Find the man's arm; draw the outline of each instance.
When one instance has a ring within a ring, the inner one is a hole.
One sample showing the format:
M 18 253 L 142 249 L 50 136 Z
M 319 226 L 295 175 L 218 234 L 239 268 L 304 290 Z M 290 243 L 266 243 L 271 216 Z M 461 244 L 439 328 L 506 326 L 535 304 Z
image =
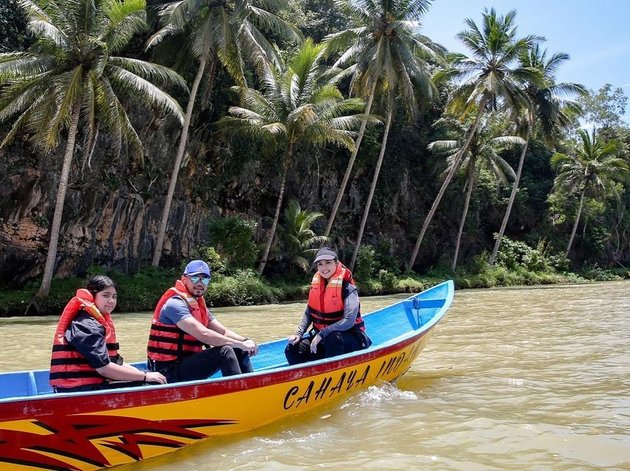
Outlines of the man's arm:
M 256 344 L 251 340 L 237 340 L 214 330 L 204 326 L 196 319 L 192 316 L 189 316 L 179 321 L 176 325 L 183 331 L 192 336 L 204 344 L 216 347 L 226 345 L 246 351 L 251 352 L 257 349 Z M 217 321 L 214 319 L 211 324 Z

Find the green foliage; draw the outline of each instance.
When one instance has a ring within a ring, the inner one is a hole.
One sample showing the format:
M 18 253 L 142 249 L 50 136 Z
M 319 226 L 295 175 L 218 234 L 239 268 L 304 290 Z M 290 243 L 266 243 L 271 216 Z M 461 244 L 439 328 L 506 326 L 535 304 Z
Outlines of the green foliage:
M 161 296 L 167 289 L 173 286 L 175 280 L 179 278 L 181 272 L 152 267 L 148 267 L 142 269 L 134 275 L 127 275 L 119 273 L 106 273 L 113 279 L 117 286 L 118 296 L 118 303 L 116 308 L 118 312 L 130 312 L 149 311 L 153 310 Z
M 618 154 L 618 143 L 614 141 L 605 141 L 593 131 L 592 136 L 586 130 L 578 130 L 580 142 L 570 154 L 556 153 L 551 157 L 551 166 L 557 173 L 555 181 L 555 189 L 568 197 L 572 195 L 579 200 L 578 207 L 565 255 L 569 255 L 583 209 L 586 216 L 590 205 L 596 211 L 603 212 L 604 206 L 595 200 L 589 205 L 589 198 L 597 197 L 601 198 L 613 197 L 618 201 L 622 199 L 624 187 L 621 183 L 626 181 L 630 176 L 630 164 L 625 157 Z
M 375 272 L 376 266 L 375 258 L 376 252 L 373 246 L 367 244 L 361 246 L 359 249 L 354 274 L 355 280 L 365 282 L 372 279 Z
M 146 61 L 117 56 L 136 34 L 146 30 L 144 1 L 104 2 L 93 3 L 88 0 L 49 2 L 42 0 L 22 4 L 32 30 L 37 31 L 37 41 L 25 52 L 0 54 L 0 62 L 3 66 L 0 76 L 1 91 L 0 110 L 0 122 L 13 121 L 13 126 L 2 145 L 11 141 L 25 128 L 34 134 L 37 143 L 49 150 L 57 146 L 63 130 L 69 128 L 73 116 L 80 112 L 83 119 L 82 124 L 89 141 L 89 148 L 99 126 L 110 131 L 113 142 L 132 144 L 137 152 L 142 147 L 138 134 L 133 128 L 122 104 L 122 99 L 153 105 L 182 119 L 181 109 L 178 103 L 158 86 L 175 85 L 186 88 L 183 79 L 169 69 Z
M 308 272 L 311 266 L 311 263 L 318 248 L 328 242 L 328 238 L 316 235 L 311 228 L 312 224 L 318 219 L 322 218 L 323 214 L 319 212 L 313 212 L 306 210 L 302 210 L 297 200 L 292 199 L 288 204 L 284 212 L 284 218 L 283 223 L 278 229 L 278 240 L 276 248 L 276 259 L 288 266 L 289 272 L 296 268 L 302 273 Z
M 39 227 L 44 228 L 48 228 L 50 224 L 49 218 L 44 215 L 38 215 L 32 218 L 35 224 Z
M 539 243 L 537 248 L 533 248 L 521 241 L 515 241 L 508 238 L 504 237 L 502 245 L 498 255 L 498 263 L 509 270 L 526 269 L 527 271 L 538 272 L 548 271 L 552 270 L 552 266 L 545 254 L 544 242 Z
M 393 244 L 388 240 L 381 240 L 374 248 L 374 262 L 376 266 L 383 270 L 385 270 L 396 276 L 401 273 L 401 262 L 396 258 Z
M 514 241 L 508 238 L 504 238 L 501 249 L 498 255 L 498 263 L 508 269 L 515 269 L 520 265 L 524 265 L 524 262 L 529 253 L 532 249 L 526 244 L 524 242 Z
M 395 290 L 397 282 L 396 275 L 386 270 L 382 269 L 378 273 L 378 279 L 382 284 L 384 289 L 390 292 Z
M 204 260 L 211 268 L 213 276 L 216 275 L 221 275 L 226 273 L 226 264 L 221 255 L 216 251 L 214 247 L 206 247 L 204 246 L 192 251 L 192 258 Z
M 26 31 L 27 20 L 22 9 L 18 8 L 18 4 L 17 0 L 2 0 L 0 3 L 0 53 L 5 52 L 23 50 L 29 46 L 33 39 L 31 35 Z
M 579 185 L 556 186 L 547 203 L 546 196 L 550 193 L 554 175 L 549 164 L 549 156 L 557 149 L 569 154 L 575 149 L 558 140 L 560 136 L 553 132 L 553 141 L 545 139 L 548 133 L 541 134 L 550 126 L 554 131 L 565 132 L 562 126 L 556 129 L 558 123 L 545 123 L 542 118 L 557 118 L 565 109 L 566 103 L 557 92 L 567 92 L 566 84 L 557 84 L 553 76 L 557 65 L 567 60 L 565 55 L 553 55 L 547 59 L 537 45 L 516 55 L 517 47 L 516 26 L 512 12 L 501 19 L 491 11 L 484 14 L 484 23 L 477 26 L 467 22 L 466 31 L 460 38 L 468 46 L 479 46 L 464 65 L 489 80 L 475 82 L 477 90 L 455 87 L 465 82 L 442 82 L 442 101 L 433 103 L 430 118 L 425 114 L 407 128 L 398 125 L 392 127 L 378 190 L 374 196 L 374 219 L 370 218 L 367 226 L 373 245 L 374 254 L 362 254 L 367 257 L 362 268 L 360 259 L 356 274 L 365 284 L 370 286 L 371 293 L 406 289 L 400 280 L 392 285 L 392 275 L 398 276 L 400 267 L 400 257 L 407 257 L 410 233 L 416 232 L 414 225 L 423 222 L 411 220 L 426 212 L 441 182 L 429 167 L 426 147 L 428 142 L 455 138 L 457 136 L 436 134 L 440 131 L 429 126 L 442 114 L 447 96 L 453 96 L 452 90 L 464 91 L 461 105 L 471 104 L 468 124 L 476 116 L 475 97 L 488 96 L 490 105 L 511 105 L 509 97 L 489 100 L 500 95 L 501 89 L 492 90 L 491 84 L 499 85 L 502 71 L 511 74 L 524 66 L 540 69 L 545 76 L 543 81 L 536 81 L 542 77 L 532 75 L 528 81 L 508 80 L 506 85 L 515 97 L 524 97 L 513 86 L 528 95 L 531 108 L 521 110 L 508 121 L 502 113 L 492 113 L 500 121 L 502 134 L 513 134 L 515 129 L 502 126 L 526 119 L 527 113 L 535 113 L 534 133 L 530 141 L 520 186 L 514 202 L 513 215 L 506 229 L 507 234 L 520 239 L 527 248 L 510 246 L 504 260 L 495 267 L 488 266 L 484 250 L 488 249 L 492 232 L 498 229 L 500 214 L 507 202 L 507 191 L 489 181 L 486 172 L 480 173 L 479 188 L 483 195 L 472 201 L 470 220 L 466 226 L 465 250 L 462 254 L 462 271 L 470 286 L 486 286 L 534 282 L 537 273 L 567 272 L 569 268 L 569 260 L 557 251 L 563 249 L 579 208 Z M 240 77 L 232 79 L 230 74 L 241 67 L 240 61 L 248 62 L 242 52 L 254 50 L 244 46 L 254 27 L 261 27 L 260 33 L 268 31 L 264 22 L 257 22 L 266 14 L 259 8 L 273 7 L 270 11 L 277 12 L 276 4 L 253 0 L 242 2 L 251 14 L 261 13 L 254 22 L 254 16 L 247 16 L 250 22 L 241 29 L 236 11 L 228 10 L 233 3 L 205 0 L 180 3 L 181 8 L 194 4 L 194 12 L 200 15 L 187 17 L 193 21 L 182 32 L 184 37 L 188 33 L 190 41 L 184 46 L 183 36 L 178 37 L 177 52 L 180 59 L 191 57 L 181 50 L 195 42 L 200 46 L 209 45 L 201 41 L 203 29 L 193 32 L 206 18 L 209 9 L 222 10 L 230 17 L 230 24 L 221 25 L 213 21 L 207 22 L 205 32 L 212 33 L 212 41 L 219 40 L 221 31 L 229 34 L 221 44 L 230 49 L 223 50 L 227 55 L 212 59 L 227 65 L 214 68 L 208 64 L 198 97 L 208 108 L 193 116 L 188 153 L 190 157 L 182 167 L 182 174 L 189 180 L 179 186 L 185 190 L 175 196 L 183 205 L 198 201 L 214 211 L 218 208 L 232 214 L 236 207 L 254 221 L 273 213 L 271 198 L 280 185 L 279 176 L 283 163 L 279 157 L 273 164 L 261 163 L 260 156 L 272 154 L 272 145 L 254 146 L 252 140 L 240 138 L 229 143 L 215 141 L 216 135 L 210 135 L 211 123 L 225 114 L 232 97 L 225 89 L 234 83 L 243 81 Z M 587 192 L 584 202 L 574 250 L 573 268 L 579 270 L 581 265 L 585 265 L 584 276 L 599 279 L 601 271 L 612 265 L 628 265 L 628 235 L 630 231 L 630 219 L 625 208 L 630 207 L 630 192 L 627 182 L 611 181 L 610 186 Z M 294 159 L 295 167 L 290 169 L 286 185 L 286 200 L 299 195 L 299 201 L 314 213 L 330 210 L 330 195 L 338 182 L 346 154 L 345 149 L 334 153 L 321 146 L 314 152 L 305 145 L 296 150 Z M 342 2 L 330 0 L 294 0 L 289 11 L 298 13 L 282 16 L 289 18 L 308 35 L 318 40 L 331 33 L 339 33 L 338 40 L 352 36 L 344 51 L 357 50 L 374 44 L 373 40 L 396 41 L 401 35 L 372 34 L 369 28 L 383 26 L 371 23 L 360 40 L 358 30 L 352 31 L 353 26 L 339 6 Z M 256 223 L 235 219 L 234 223 L 213 220 L 210 226 L 217 225 L 216 234 L 211 227 L 211 247 L 201 247 L 195 255 L 210 262 L 216 275 L 227 276 L 240 269 L 249 269 L 254 265 L 258 250 L 254 242 Z M 35 36 L 26 41 L 26 18 L 15 0 L 0 0 L 0 51 L 19 50 L 35 53 L 56 52 L 44 57 L 60 64 L 60 68 L 47 70 L 46 82 L 54 83 L 55 93 L 69 84 L 67 71 L 61 67 L 71 63 L 75 54 L 66 54 L 64 48 L 57 50 L 51 37 L 41 38 L 37 46 L 29 49 Z M 347 251 L 347 241 L 352 240 L 359 210 L 364 207 L 369 183 L 379 152 L 382 127 L 369 127 L 364 139 L 351 186 L 352 195 L 341 208 L 344 221 L 336 226 L 335 240 L 341 253 Z M 580 100 L 586 112 L 587 120 L 595 122 L 598 133 L 605 141 L 614 136 L 619 143 L 615 156 L 627 162 L 630 145 L 630 134 L 622 119 L 628 101 L 622 90 L 607 85 Z M 427 240 L 436 241 L 435 249 L 423 255 L 422 263 L 423 271 L 439 261 L 445 265 L 438 269 L 441 277 L 453 276 L 445 262 L 450 253 L 451 239 L 456 233 L 456 223 L 460 213 L 459 189 L 464 185 L 457 180 L 456 186 L 445 193 L 434 225 L 427 233 Z M 312 250 L 320 243 L 307 240 L 316 236 L 309 225 L 300 229 L 287 218 L 290 202 L 275 241 L 271 260 L 292 269 L 274 271 L 283 275 L 303 270 L 312 258 Z M 98 175 L 98 192 L 102 189 L 117 190 L 123 198 L 137 181 L 137 175 L 128 175 L 117 158 L 107 162 L 110 170 Z M 15 174 L 25 169 L 22 163 L 28 161 L 32 168 L 42 168 L 37 161 L 38 157 L 30 151 L 30 142 L 37 141 L 37 136 L 29 142 L 26 135 L 23 140 L 16 139 L 13 147 L 7 150 L 7 168 L 12 172 L 3 172 L 9 177 L 13 177 L 11 165 L 16 169 Z M 66 127 L 69 120 L 61 115 L 66 113 L 70 99 L 54 96 L 54 103 L 59 103 L 58 107 L 43 108 L 35 114 L 39 116 L 53 116 L 55 131 L 51 134 L 62 143 L 67 139 Z M 93 114 L 85 113 L 81 121 L 76 154 L 73 158 L 73 166 L 80 165 L 88 150 L 90 127 L 95 123 Z M 122 55 L 119 45 L 129 38 L 130 30 L 140 29 L 143 12 L 139 11 L 127 25 L 120 24 L 118 40 L 107 35 L 108 53 Z M 75 185 L 71 178 L 68 188 L 73 204 L 64 216 L 64 223 L 86 220 L 80 201 L 82 185 Z M 137 134 L 141 137 L 155 131 L 165 115 L 146 119 L 144 108 L 132 110 L 129 116 L 130 123 L 146 126 Z M 103 127 L 93 156 L 103 155 L 103 145 L 118 144 L 131 138 L 124 132 L 107 130 Z M 144 189 L 138 185 L 140 195 L 144 190 L 145 203 L 150 204 L 165 173 L 161 167 L 145 177 L 151 183 Z M 31 213 L 31 219 L 39 229 L 52 227 L 52 210 L 45 214 L 41 208 L 52 207 L 39 205 Z M 94 99 L 81 109 L 86 112 L 96 111 L 96 104 L 116 102 L 116 113 L 124 111 L 123 105 L 108 96 L 103 99 L 99 94 L 103 90 L 95 86 Z M 377 76 L 382 77 L 386 61 L 372 66 L 367 65 L 371 56 L 367 47 L 367 53 L 357 62 L 347 62 L 359 70 L 365 65 L 364 71 L 375 70 Z M 265 84 L 257 69 L 244 65 L 248 86 L 263 91 Z M 334 95 L 335 100 L 348 95 L 352 86 L 355 91 L 363 84 L 357 76 L 354 81 L 346 77 L 338 81 L 340 95 Z M 137 96 L 119 80 L 112 83 L 119 100 Z M 25 204 L 9 209 L 5 203 L 5 222 L 15 215 L 27 215 L 31 208 Z M 280 49 L 274 51 L 284 58 L 292 58 L 296 48 L 280 44 Z M 387 89 L 377 86 L 374 112 L 383 114 L 378 97 L 386 95 Z M 184 68 L 191 83 L 198 63 L 195 59 L 186 63 Z M 499 154 L 515 168 L 519 156 L 517 151 Z M 33 64 L 39 59 L 23 56 L 16 64 L 29 73 L 28 60 Z M 319 63 L 318 77 L 325 83 L 326 75 L 319 75 L 335 58 L 326 59 Z M 131 73 L 136 72 L 113 62 L 113 67 L 106 66 L 103 75 L 108 75 L 115 68 Z M 12 59 L 3 55 L 2 71 L 14 71 Z M 61 5 L 80 5 L 83 0 L 56 0 Z M 0 85 L 2 91 L 18 91 L 18 85 Z M 394 122 L 400 125 L 405 111 L 397 110 Z M 277 29 L 268 37 L 271 44 L 281 36 Z M 18 100 L 2 116 L 6 115 L 24 104 Z M 43 100 L 55 95 L 37 92 L 32 95 Z M 306 60 L 294 69 L 311 71 Z M 129 44 L 133 45 L 144 38 L 143 33 L 132 38 Z M 107 247 L 98 247 L 99 259 L 107 254 Z M 79 280 L 62 286 L 71 290 L 83 280 Z M 105 268 L 91 267 L 89 273 L 106 272 Z M 33 137 L 34 126 L 20 126 Z M 160 128 L 158 132 L 165 136 L 179 135 Z M 67 301 L 67 292 L 56 297 L 59 303 Z M 186 98 L 186 91 L 182 90 L 177 96 L 183 104 Z M 291 280 L 274 279 L 274 283 L 285 282 L 297 282 L 298 276 Z M 497 28 L 498 23 L 504 23 L 503 33 L 510 38 L 501 37 L 501 28 Z M 94 207 L 94 215 L 105 214 L 100 207 Z M 2 187 L 10 188 L 9 180 L 2 178 Z M 301 83 L 298 79 L 290 82 L 298 89 Z M 619 194 L 623 206 L 611 197 Z M 396 158 L 396 164 L 387 164 L 389 157 Z M 575 175 L 584 175 L 590 172 L 579 169 Z M 389 221 L 393 222 L 389 228 L 378 227 Z M 134 57 L 142 57 L 142 53 L 134 48 Z M 75 87 L 75 91 L 90 88 L 86 85 Z M 52 4 L 44 0 L 35 0 L 36 4 Z M 279 67 L 278 78 L 288 68 Z M 356 137 L 349 128 L 344 130 L 352 138 Z M 301 289 L 293 287 L 292 292 L 297 296 Z M 104 119 L 103 124 L 112 124 L 112 119 Z M 94 203 L 99 205 L 102 199 L 94 197 Z M 68 8 L 65 13 L 69 18 L 73 10 Z M 132 133 L 131 127 L 123 126 L 123 130 Z M 58 154 L 49 154 L 46 158 L 57 158 Z M 217 88 L 217 94 L 204 93 Z M 285 114 L 298 114 L 294 108 Z M 364 19 L 368 19 L 371 12 L 365 11 Z M 433 70 L 439 70 L 437 63 L 432 63 Z M 140 261 L 134 260 L 129 266 L 134 267 Z M 25 198 L 34 195 L 21 191 Z M 175 120 L 168 120 L 173 122 L 169 127 L 176 128 Z M 65 75 L 54 76 L 61 69 Z M 502 46 L 507 50 L 495 54 Z M 152 0 L 148 4 L 165 3 Z M 113 2 L 97 2 L 98 6 Z M 459 145 L 463 142 L 463 136 L 459 136 Z M 214 81 L 209 75 L 218 74 Z M 206 130 L 207 134 L 200 138 L 200 134 Z M 491 34 L 498 40 L 490 41 Z M 285 205 L 280 205 L 279 210 L 285 210 Z M 315 44 L 312 51 L 320 50 Z M 81 23 L 73 22 L 77 29 Z M 147 69 L 145 79 L 151 75 Z M 302 175 L 304 168 L 310 173 Z M 536 243 L 544 237 L 546 242 Z M 548 208 L 553 217 L 548 218 Z M 64 249 L 74 247 L 69 243 Z M 123 293 L 121 301 L 127 302 Z M 217 191 L 205 191 L 210 187 Z M 65 258 L 68 252 L 59 255 Z M 486 60 L 497 58 L 497 62 Z M 556 227 L 549 227 L 552 221 Z M 99 81 L 97 76 L 92 83 Z M 496 46 L 497 51 L 490 50 Z
M 286 190 L 287 173 L 300 146 L 336 146 L 353 150 L 354 146 L 351 131 L 358 128 L 362 120 L 363 101 L 359 99 L 345 99 L 337 87 L 328 82 L 323 66 L 323 47 L 307 40 L 291 58 L 287 66 L 266 68 L 262 73 L 261 80 L 263 84 L 260 91 L 246 86 L 233 87 L 241 99 L 241 105 L 229 108 L 230 115 L 223 118 L 217 123 L 222 131 L 238 138 L 249 137 L 263 141 L 271 148 L 277 150 L 278 160 L 282 165 L 280 184 L 274 217 L 258 270 L 259 274 L 263 274 L 275 235 Z
M 616 128 L 623 125 L 623 115 L 625 114 L 628 101 L 628 97 L 624 93 L 621 87 L 614 88 L 610 83 L 606 83 L 596 92 L 590 89 L 588 94 L 580 97 L 579 101 L 585 112 L 585 121 L 594 123 L 598 129 L 605 128 Z
M 205 297 L 210 306 L 239 306 L 259 304 L 277 303 L 282 294 L 280 290 L 272 287 L 263 280 L 252 270 L 239 270 L 231 276 L 221 277 L 211 282 Z
M 586 264 L 580 273 L 583 277 L 593 281 L 611 281 L 623 279 L 615 273 L 609 271 L 602 268 L 596 264 Z
M 289 0 L 289 5 L 287 17 L 301 30 L 306 38 L 311 38 L 316 42 L 322 41 L 327 35 L 342 30 L 348 23 L 348 18 L 340 10 L 337 6 L 335 0 Z
M 213 219 L 210 223 L 209 231 L 213 245 L 228 269 L 232 270 L 236 270 L 252 268 L 255 262 L 258 250 L 253 240 L 255 231 L 257 226 L 255 222 L 249 221 L 235 217 Z

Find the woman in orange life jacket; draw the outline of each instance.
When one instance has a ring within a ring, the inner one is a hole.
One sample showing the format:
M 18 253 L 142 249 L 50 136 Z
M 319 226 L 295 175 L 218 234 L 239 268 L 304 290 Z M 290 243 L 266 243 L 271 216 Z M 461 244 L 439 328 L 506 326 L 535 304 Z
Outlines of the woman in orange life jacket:
M 336 252 L 326 246 L 318 251 L 314 261 L 317 271 L 312 279 L 307 307 L 295 334 L 289 337 L 285 355 L 290 365 L 335 356 L 366 348 L 372 344 L 365 332 L 365 328 L 360 312 L 360 305 L 357 289 L 349 269 L 339 262 Z M 314 328 L 305 335 L 310 324 Z
M 142 385 L 147 382 L 165 384 L 167 379 L 161 374 L 153 372 L 144 372 L 124 362 L 118 351 L 119 346 L 117 342 L 115 329 L 110 315 L 117 303 L 117 292 L 113 281 L 107 276 L 95 276 L 89 279 L 85 289 L 79 289 L 76 294 L 65 307 L 57 326 L 53 343 L 50 374 L 50 382 L 56 392 L 66 392 L 107 389 Z
M 208 310 L 203 296 L 207 289 L 211 278 L 210 268 L 203 260 L 193 260 L 187 265 L 181 278 L 177 280 L 174 287 L 168 289 L 159 301 L 154 311 L 147 350 L 149 368 L 163 373 L 170 383 L 174 382 L 204 379 L 220 370 L 224 376 L 253 372 L 250 357 L 258 352 L 258 347 L 255 342 L 223 326 Z

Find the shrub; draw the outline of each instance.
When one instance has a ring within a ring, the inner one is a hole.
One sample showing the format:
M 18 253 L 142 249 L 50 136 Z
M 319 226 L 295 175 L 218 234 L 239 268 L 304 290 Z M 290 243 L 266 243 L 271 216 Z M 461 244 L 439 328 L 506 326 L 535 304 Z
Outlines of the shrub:
M 378 274 L 378 278 L 382 285 L 384 289 L 391 292 L 395 289 L 397 284 L 397 280 L 396 275 L 386 270 L 381 269 Z
M 213 244 L 217 251 L 224 259 L 229 269 L 248 269 L 253 267 L 256 260 L 258 250 L 254 241 L 254 234 L 257 224 L 253 222 L 234 217 L 220 218 L 211 221 L 209 229 Z
M 372 278 L 375 268 L 375 249 L 370 245 L 363 245 L 359 248 L 354 275 L 355 279 L 365 282 Z
M 230 305 L 239 306 L 259 304 L 277 303 L 281 295 L 280 290 L 274 288 L 267 284 L 252 270 L 240 270 L 232 275 L 218 277 L 210 284 L 205 297 L 209 305 L 214 306 L 223 306 Z
M 226 273 L 227 268 L 224 260 L 214 247 L 202 247 L 192 251 L 193 258 L 204 260 L 211 267 L 213 275 L 220 275 Z
M 619 280 L 620 277 L 613 273 L 609 271 L 603 269 L 596 264 L 591 265 L 586 265 L 581 273 L 584 277 L 590 280 L 597 281 L 608 281 Z

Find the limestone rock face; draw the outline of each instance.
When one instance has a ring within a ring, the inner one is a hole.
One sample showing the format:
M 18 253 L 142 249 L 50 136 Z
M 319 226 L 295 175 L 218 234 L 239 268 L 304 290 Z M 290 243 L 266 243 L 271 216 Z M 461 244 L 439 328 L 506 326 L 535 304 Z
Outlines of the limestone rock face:
M 119 191 L 110 192 L 83 188 L 70 190 L 67 195 L 60 238 L 55 276 L 64 277 L 83 272 L 92 265 L 99 265 L 125 272 L 135 271 L 139 266 L 150 263 L 162 211 L 163 199 L 153 198 L 146 201 L 138 195 Z M 26 180 L 16 179 L 15 191 L 8 195 L 14 203 L 9 214 L 3 215 L 0 227 L 0 279 L 3 283 L 18 284 L 41 275 L 45 260 L 48 241 L 48 226 L 39 214 L 51 214 L 54 206 L 54 195 L 52 200 L 41 199 L 42 193 L 50 193 L 52 189 L 44 188 L 45 182 L 42 177 L 37 183 L 26 188 L 18 184 Z M 186 258 L 192 248 L 190 242 L 204 239 L 208 210 L 186 202 L 174 201 L 164 246 L 163 257 L 174 259 Z
M 150 180 L 146 178 L 146 168 L 122 174 L 113 166 L 108 166 L 108 157 L 100 150 L 91 158 L 92 169 L 76 166 L 71 173 L 65 201 L 55 272 L 55 277 L 80 276 L 93 264 L 128 273 L 150 264 L 162 212 L 169 171 L 168 164 L 169 154 L 163 150 L 164 169 Z M 49 238 L 48 229 L 52 220 L 58 183 L 59 155 L 42 156 L 30 149 L 14 145 L 8 150 L 0 150 L 0 285 L 18 286 L 41 275 L 45 262 Z M 210 210 L 199 202 L 186 199 L 187 182 L 185 174 L 182 178 L 182 188 L 173 200 L 163 253 L 165 263 L 177 263 L 188 256 L 192 248 L 207 237 L 207 224 Z M 109 179 L 116 178 L 115 186 Z
M 54 277 L 84 276 L 88 267 L 97 266 L 132 274 L 141 267 L 150 266 L 181 128 L 174 120 L 156 117 L 140 110 L 131 115 L 144 147 L 143 155 L 132 155 L 125 149 L 119 149 L 104 132 L 100 134 L 93 150 L 81 139 L 77 142 L 65 202 Z M 238 217 L 256 223 L 255 243 L 261 244 L 266 241 L 276 206 L 281 177 L 281 158 L 260 147 L 253 147 L 246 141 L 227 144 L 211 132 L 211 127 L 198 122 L 194 127 L 179 175 L 171 208 L 160 266 L 177 267 L 199 247 L 214 245 L 209 238 L 209 223 L 217 217 Z M 44 152 L 25 136 L 0 149 L 0 286 L 19 287 L 43 274 L 64 149 L 63 139 L 56 151 Z M 364 244 L 387 243 L 405 258 L 413 241 L 408 235 L 408 223 L 419 219 L 431 193 L 415 191 L 424 184 L 416 179 L 412 185 L 403 164 L 392 158 L 386 160 L 363 240 Z M 297 199 L 302 208 L 325 214 L 312 228 L 318 235 L 323 232 L 346 167 L 347 152 L 305 147 L 293 160 L 287 180 L 283 211 L 290 199 Z M 340 251 L 351 253 L 373 174 L 370 158 L 364 157 L 353 172 L 335 222 L 334 241 Z M 0 142 L 7 131 L 0 129 Z M 274 264 L 273 253 L 269 265 Z

